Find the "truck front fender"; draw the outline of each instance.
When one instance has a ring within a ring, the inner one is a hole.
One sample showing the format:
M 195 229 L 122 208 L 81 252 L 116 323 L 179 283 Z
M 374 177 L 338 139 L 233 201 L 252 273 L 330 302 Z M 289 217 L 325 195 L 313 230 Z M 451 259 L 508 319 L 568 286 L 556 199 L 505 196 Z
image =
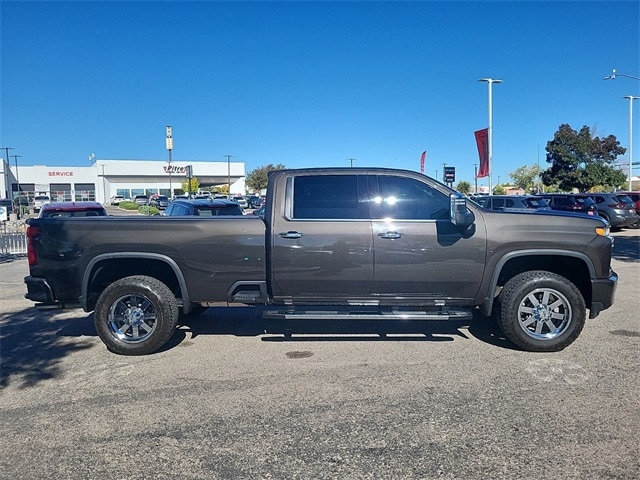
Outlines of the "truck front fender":
M 596 269 L 590 257 L 582 252 L 558 249 L 525 249 L 506 253 L 495 264 L 489 283 L 481 290 L 486 293 L 480 304 L 480 312 L 487 316 L 491 316 L 495 298 L 500 287 L 510 278 L 519 273 L 529 270 L 547 270 L 560 275 L 573 281 L 573 278 L 580 278 L 577 271 L 565 271 L 562 260 L 569 260 L 573 263 L 579 265 L 588 272 L 588 278 L 582 278 L 587 282 L 581 282 L 574 281 L 587 301 L 591 298 L 591 292 L 585 290 L 591 286 L 590 280 L 597 278 Z

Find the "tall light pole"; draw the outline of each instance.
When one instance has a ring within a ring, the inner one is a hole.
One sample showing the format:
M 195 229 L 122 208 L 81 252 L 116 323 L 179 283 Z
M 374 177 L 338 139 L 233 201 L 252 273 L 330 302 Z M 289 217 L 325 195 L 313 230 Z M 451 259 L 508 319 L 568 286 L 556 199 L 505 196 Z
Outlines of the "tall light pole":
M 231 195 L 230 186 L 231 185 L 230 178 L 230 158 L 234 157 L 232 156 L 234 155 L 227 154 L 225 155 L 223 155 L 227 158 L 228 170 L 228 199 L 231 199 Z
M 629 95 L 622 97 L 629 100 L 629 168 L 628 187 L 629 191 L 632 191 L 632 176 L 633 154 L 633 100 L 640 98 L 640 97 Z
M 493 172 L 492 163 L 492 140 L 493 136 L 492 117 L 492 87 L 493 83 L 502 83 L 502 80 L 498 79 L 488 78 L 482 78 L 477 81 L 486 82 L 488 85 L 488 156 L 489 176 L 488 174 L 489 182 L 489 194 L 493 193 L 492 192 L 492 176 Z
M 474 170 L 475 188 L 474 193 L 478 193 L 477 173 L 478 164 L 474 164 Z
M 640 98 L 640 97 L 629 95 L 622 97 L 629 100 L 629 161 L 628 184 L 629 191 L 633 190 L 632 189 L 632 177 L 633 155 L 633 131 L 632 127 L 633 123 L 633 100 Z M 640 77 L 621 73 L 616 73 L 616 69 L 612 69 L 612 74 L 604 77 L 603 80 L 612 80 L 619 76 L 621 77 L 625 77 L 637 80 L 640 80 Z
M 166 126 L 166 149 L 168 150 L 169 178 L 170 189 L 169 193 L 169 197 L 170 201 L 173 197 L 172 186 L 172 151 L 173 147 L 172 128 L 171 126 Z

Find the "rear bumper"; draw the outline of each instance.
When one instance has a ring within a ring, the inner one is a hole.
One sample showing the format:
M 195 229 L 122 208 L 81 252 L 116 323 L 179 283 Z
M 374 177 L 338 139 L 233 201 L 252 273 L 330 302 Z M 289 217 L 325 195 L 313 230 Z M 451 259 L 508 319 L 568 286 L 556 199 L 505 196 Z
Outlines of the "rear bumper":
M 619 228 L 630 227 L 638 222 L 638 215 L 633 215 L 626 213 L 620 213 L 616 212 L 616 214 L 611 216 L 610 220 L 611 227 L 615 228 Z
M 27 287 L 27 292 L 24 297 L 37 303 L 39 303 L 51 305 L 56 303 L 53 290 L 46 279 L 42 278 L 28 276 L 23 279 Z
M 612 270 L 610 276 L 606 279 L 592 279 L 592 299 L 591 301 L 589 318 L 594 318 L 598 316 L 600 312 L 611 307 L 614 301 L 616 288 L 617 288 L 618 275 Z

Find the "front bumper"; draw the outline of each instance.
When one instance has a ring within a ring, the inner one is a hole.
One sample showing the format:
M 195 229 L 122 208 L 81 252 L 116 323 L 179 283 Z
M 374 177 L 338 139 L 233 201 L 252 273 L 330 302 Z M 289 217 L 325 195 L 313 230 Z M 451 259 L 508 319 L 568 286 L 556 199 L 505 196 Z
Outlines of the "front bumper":
M 617 288 L 618 275 L 612 270 L 610 276 L 606 279 L 592 279 L 592 295 L 589 318 L 594 318 L 598 316 L 600 312 L 611 307 L 614 301 L 616 288 Z

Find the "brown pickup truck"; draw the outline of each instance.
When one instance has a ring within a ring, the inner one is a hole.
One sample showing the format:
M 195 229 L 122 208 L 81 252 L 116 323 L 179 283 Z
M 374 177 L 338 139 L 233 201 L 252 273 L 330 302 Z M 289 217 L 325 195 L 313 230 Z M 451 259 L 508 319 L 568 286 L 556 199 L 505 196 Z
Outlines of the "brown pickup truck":
M 111 351 L 129 355 L 149 354 L 163 346 L 173 334 L 180 315 L 193 315 L 214 304 L 243 304 L 265 306 L 263 314 L 287 319 L 426 320 L 469 320 L 475 308 L 487 317 L 494 314 L 505 335 L 523 350 L 557 352 L 576 340 L 588 317 L 593 318 L 613 303 L 617 277 L 610 267 L 612 244 L 607 225 L 602 219 L 576 214 L 488 211 L 433 179 L 415 172 L 376 168 L 279 170 L 270 174 L 265 217 L 120 217 L 31 219 L 27 230 L 30 273 L 25 279 L 28 297 L 40 309 L 80 307 L 94 314 L 97 333 Z

